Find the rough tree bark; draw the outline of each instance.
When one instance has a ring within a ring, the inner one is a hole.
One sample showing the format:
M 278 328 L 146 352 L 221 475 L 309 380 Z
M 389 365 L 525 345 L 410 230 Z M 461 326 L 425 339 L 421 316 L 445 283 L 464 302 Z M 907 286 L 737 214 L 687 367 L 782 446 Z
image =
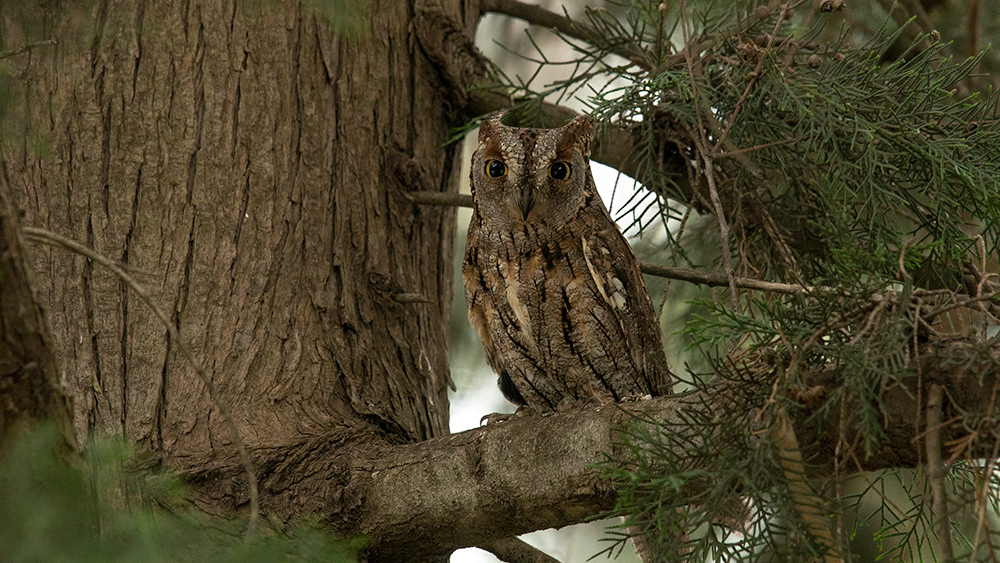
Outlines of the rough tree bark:
M 75 432 L 72 426 L 70 398 L 66 396 L 60 382 L 53 341 L 43 307 L 37 300 L 35 284 L 27 258 L 26 246 L 19 224 L 18 215 L 7 189 L 0 183 L 0 458 L 11 443 L 35 425 L 44 421 L 53 422 L 63 438 L 68 452 L 76 447 Z M 6 172 L 0 166 L 0 178 Z
M 413 4 L 371 1 L 364 31 L 356 37 L 336 37 L 324 15 L 299 2 L 105 0 L 92 6 L 60 6 L 56 12 L 24 14 L 22 8 L 3 6 L 4 49 L 53 37 L 59 42 L 9 57 L 22 79 L 8 114 L 23 116 L 27 135 L 2 156 L 3 181 L 24 213 L 24 224 L 63 234 L 127 265 L 162 306 L 202 360 L 250 449 L 261 451 L 336 433 L 354 437 L 354 445 L 420 441 L 447 433 L 449 375 L 446 335 L 452 298 L 452 257 L 456 227 L 454 209 L 419 207 L 404 197 L 405 190 L 458 191 L 460 144 L 444 145 L 457 114 L 441 101 L 445 85 L 412 36 Z M 162 455 L 165 463 L 197 467 L 234 453 L 231 436 L 205 389 L 152 314 L 113 274 L 61 249 L 33 247 L 39 294 L 50 314 L 55 346 L 74 402 L 73 421 L 81 442 L 97 431 L 121 434 Z M 436 6 L 472 34 L 478 13 L 464 0 L 446 0 Z M 288 513 L 297 500 L 271 497 L 264 511 Z M 201 497 L 208 508 L 220 512 L 246 505 L 245 490 L 236 507 L 212 505 L 211 495 Z M 224 487 L 235 491 L 246 480 Z M 26 25 L 34 17 L 46 25 Z

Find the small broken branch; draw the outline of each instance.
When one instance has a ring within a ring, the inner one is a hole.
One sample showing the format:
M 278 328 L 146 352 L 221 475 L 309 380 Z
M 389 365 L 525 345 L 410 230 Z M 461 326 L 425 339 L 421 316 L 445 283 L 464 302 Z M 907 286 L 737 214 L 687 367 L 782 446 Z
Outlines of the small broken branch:
M 424 303 L 432 303 L 432 301 L 422 294 L 418 293 L 397 293 L 392 295 L 393 301 L 403 304 Z
M 802 451 L 791 420 L 785 407 L 777 408 L 769 429 L 769 437 L 777 448 L 781 466 L 787 481 L 788 490 L 792 499 L 794 508 L 801 518 L 813 539 L 822 549 L 824 563 L 843 563 L 843 559 L 837 552 L 836 546 L 829 527 L 829 510 L 825 507 L 822 499 L 814 492 L 809 484 L 809 476 L 802 458 Z
M 768 281 L 735 276 L 731 279 L 728 275 L 711 274 L 696 269 L 668 266 L 640 261 L 640 268 L 643 274 L 713 287 L 731 287 L 731 280 L 740 288 L 792 295 L 816 293 L 838 293 L 838 288 L 824 286 L 812 286 Z M 437 206 L 473 207 L 473 199 L 471 195 L 463 194 L 422 191 L 403 192 L 405 196 L 415 204 Z M 986 301 L 992 301 L 998 299 L 998 293 L 989 293 L 974 297 L 970 297 L 934 310 L 926 314 L 928 318 L 939 315 L 954 309 Z M 911 291 L 914 296 L 927 296 L 939 294 L 947 290 L 928 290 L 917 288 Z M 886 291 L 885 294 L 898 294 L 894 291 Z
M 670 279 L 685 281 L 690 283 L 712 287 L 728 287 L 730 283 L 730 277 L 723 275 L 706 273 L 696 269 L 666 266 L 644 262 L 640 262 L 640 269 L 645 274 Z M 816 291 L 833 291 L 834 288 L 805 286 L 800 285 L 766 281 L 749 278 L 735 277 L 733 279 L 738 287 L 784 294 L 804 294 Z
M 952 543 L 945 478 L 947 469 L 941 454 L 941 440 L 943 389 L 941 385 L 937 383 L 931 383 L 928 392 L 926 407 L 926 425 L 925 444 L 928 476 L 932 492 L 932 510 L 934 517 L 934 530 L 937 537 L 943 559 L 948 562 L 954 561 L 954 552 Z

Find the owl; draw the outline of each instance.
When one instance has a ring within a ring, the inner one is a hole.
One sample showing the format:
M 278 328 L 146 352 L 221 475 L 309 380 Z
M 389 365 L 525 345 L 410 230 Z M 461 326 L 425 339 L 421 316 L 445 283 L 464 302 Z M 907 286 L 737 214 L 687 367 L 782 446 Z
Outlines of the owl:
M 584 115 L 557 129 L 516 128 L 502 124 L 503 113 L 494 115 L 481 124 L 477 148 L 472 158 L 471 181 L 474 203 L 463 266 L 463 275 L 469 320 L 483 344 L 488 362 L 499 376 L 498 384 L 506 399 L 545 414 L 579 402 L 604 402 L 645 395 L 669 394 L 672 378 L 663 352 L 659 326 L 636 259 L 597 192 L 589 164 L 593 119 Z

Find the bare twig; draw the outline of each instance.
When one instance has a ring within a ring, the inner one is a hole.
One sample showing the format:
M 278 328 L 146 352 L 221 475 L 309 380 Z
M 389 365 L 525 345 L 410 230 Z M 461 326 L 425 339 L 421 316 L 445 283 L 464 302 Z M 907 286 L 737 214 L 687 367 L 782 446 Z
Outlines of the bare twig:
M 834 458 L 834 471 L 833 475 L 836 505 L 836 544 L 846 560 L 851 561 L 851 547 L 849 539 L 850 535 L 846 527 L 844 516 L 844 481 L 843 470 L 841 465 L 846 459 L 844 447 L 848 448 L 846 424 L 847 418 L 847 393 L 843 393 L 839 401 L 839 414 L 837 440 Z
M 57 39 L 53 38 L 45 40 L 30 43 L 26 43 L 10 51 L 0 52 L 0 60 L 1 60 L 26 52 L 38 47 L 53 45 L 57 44 Z
M 211 399 L 222 415 L 230 431 L 232 439 L 238 450 L 242 466 L 247 475 L 250 499 L 250 516 L 247 533 L 248 535 L 256 529 L 260 516 L 258 485 L 255 471 L 247 450 L 235 423 L 229 406 L 222 398 L 204 369 L 167 315 L 152 299 L 149 293 L 116 263 L 91 249 L 70 239 L 43 229 L 24 227 L 23 231 L 26 237 L 34 241 L 61 247 L 84 256 L 104 266 L 125 282 L 128 286 L 156 315 L 167 330 L 171 340 L 190 363 L 208 391 Z
M 403 192 L 403 196 L 415 203 L 419 205 L 438 205 L 444 207 L 472 207 L 472 196 L 467 194 L 459 194 L 448 192 L 418 192 Z
M 836 293 L 836 288 L 824 286 L 813 286 L 765 281 L 752 278 L 713 274 L 694 269 L 668 266 L 640 261 L 640 268 L 643 274 L 713 287 L 731 287 L 731 280 L 739 288 L 793 295 L 821 292 Z M 464 194 L 423 191 L 404 192 L 404 196 L 411 200 L 414 204 L 437 206 L 473 207 L 473 196 Z M 925 317 L 934 317 L 957 308 L 996 299 L 999 293 L 988 293 L 956 302 L 925 313 Z M 912 291 L 913 296 L 933 296 L 952 292 L 946 290 L 926 290 L 918 288 Z M 886 294 L 893 294 L 897 292 L 887 290 Z
M 944 560 L 949 562 L 954 561 L 954 557 L 948 512 L 947 493 L 945 487 L 945 480 L 946 468 L 941 455 L 941 420 L 943 393 L 941 385 L 933 382 L 929 388 L 926 409 L 926 429 L 925 444 L 929 479 L 932 492 L 932 504 L 934 516 L 934 527 Z
M 986 294 L 980 295 L 952 303 L 927 312 L 924 315 L 925 318 L 931 319 L 938 316 L 955 309 L 977 303 L 994 300 L 1000 298 L 1000 292 L 992 292 Z
M 684 53 L 689 75 L 692 92 L 697 110 L 696 115 L 698 123 L 698 134 L 695 140 L 704 163 L 704 171 L 708 185 L 710 198 L 719 224 L 723 266 L 729 282 L 731 304 L 734 310 L 739 311 L 739 293 L 736 284 L 729 243 L 729 228 L 719 196 L 714 173 L 714 162 L 712 158 L 714 151 L 709 149 L 709 144 L 702 118 L 702 102 L 700 98 L 689 41 L 686 17 L 686 6 L 684 0 L 680 0 L 680 7 L 681 29 L 685 44 Z
M 731 304 L 734 310 L 739 311 L 739 296 L 735 273 L 732 263 L 731 252 L 729 244 L 729 228 L 715 182 L 714 173 L 714 161 L 706 152 L 702 154 L 705 165 L 705 172 L 709 187 L 710 197 L 719 223 L 723 266 L 725 270 L 730 289 Z
M 473 208 L 473 198 L 471 195 L 447 192 L 419 191 L 407 191 L 402 194 L 416 204 L 436 206 L 451 206 Z
M 974 56 L 980 52 L 981 34 L 981 28 L 980 24 L 981 16 L 981 2 L 978 0 L 971 0 L 967 9 L 968 15 L 966 29 L 966 34 L 969 38 L 967 56 Z
M 38 423 L 47 421 L 58 431 L 61 441 L 57 449 L 60 456 L 70 458 L 80 451 L 74 426 L 72 400 L 61 378 L 66 374 L 60 369 L 55 344 L 44 309 L 37 295 L 19 212 L 14 202 L 7 171 L 0 164 L 0 359 L 0 459 L 6 459 L 14 442 L 24 431 Z
M 733 157 L 737 157 L 747 153 L 766 148 L 788 144 L 795 142 L 794 138 L 785 140 L 775 141 L 741 149 L 731 150 L 716 154 L 715 157 L 719 159 Z
M 666 266 L 644 262 L 640 262 L 640 268 L 644 274 L 670 279 L 685 281 L 696 284 L 714 287 L 725 287 L 729 285 L 730 279 L 724 275 L 706 273 L 696 269 Z M 734 281 L 738 287 L 784 294 L 804 294 L 819 291 L 834 291 L 833 288 L 823 287 L 816 287 L 766 281 L 749 278 L 735 277 Z
M 978 507 L 975 534 L 972 545 L 980 545 L 980 539 L 985 538 L 988 543 L 991 534 L 989 530 L 990 522 L 990 515 L 986 512 L 991 505 L 987 497 L 988 492 L 991 488 L 991 480 L 1000 451 L 1000 438 L 994 442 L 992 454 L 982 473 L 977 474 L 976 483 L 977 492 L 975 496 Z M 973 549 L 970 554 L 969 562 L 974 563 L 977 551 Z M 996 394 L 996 387 L 994 387 L 993 399 Z M 994 412 L 992 409 L 985 412 Z

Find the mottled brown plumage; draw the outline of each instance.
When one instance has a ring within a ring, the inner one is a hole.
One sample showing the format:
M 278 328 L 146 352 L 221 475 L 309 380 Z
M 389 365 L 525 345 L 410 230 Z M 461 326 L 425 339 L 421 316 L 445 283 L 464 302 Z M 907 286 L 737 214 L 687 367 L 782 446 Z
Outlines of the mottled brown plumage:
M 669 394 L 671 378 L 663 352 L 657 320 L 634 255 L 597 193 L 589 164 L 590 141 L 594 126 L 592 118 L 583 115 L 559 129 L 527 129 L 504 126 L 501 113 L 481 124 L 478 147 L 473 156 L 471 177 L 475 209 L 469 229 L 463 272 L 470 322 L 480 336 L 490 365 L 499 374 L 500 388 L 511 402 L 546 413 L 571 400 L 617 401 L 631 396 Z

